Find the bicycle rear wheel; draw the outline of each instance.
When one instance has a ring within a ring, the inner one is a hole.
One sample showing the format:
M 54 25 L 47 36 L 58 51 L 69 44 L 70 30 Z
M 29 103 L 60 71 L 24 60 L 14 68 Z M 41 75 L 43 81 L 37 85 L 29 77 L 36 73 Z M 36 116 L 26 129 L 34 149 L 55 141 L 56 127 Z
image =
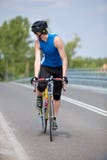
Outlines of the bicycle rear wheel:
M 50 137 L 50 141 L 53 141 L 53 116 L 54 108 L 52 100 L 52 96 L 50 94 L 49 96 L 49 127 Z
M 43 109 L 41 117 L 42 125 L 42 130 L 45 134 L 47 130 L 47 119 L 48 121 L 46 114 L 47 114 L 47 110 L 45 109 Z

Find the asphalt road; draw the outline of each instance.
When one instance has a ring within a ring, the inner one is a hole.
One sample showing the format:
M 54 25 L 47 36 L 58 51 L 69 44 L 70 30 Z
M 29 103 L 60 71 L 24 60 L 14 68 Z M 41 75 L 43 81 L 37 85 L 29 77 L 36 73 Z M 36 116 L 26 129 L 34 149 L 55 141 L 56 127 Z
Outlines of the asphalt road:
M 95 90 L 90 90 L 71 86 L 70 88 L 68 85 L 66 93 L 63 93 L 61 105 L 57 119 L 59 128 L 58 130 L 54 132 L 54 141 L 52 142 L 49 141 L 49 135 L 48 131 L 46 135 L 42 134 L 41 129 L 39 116 L 37 115 L 35 107 L 35 96 L 32 89 L 20 86 L 10 83 L 0 83 L 0 160 L 62 160 L 107 160 L 107 93 L 99 92 Z

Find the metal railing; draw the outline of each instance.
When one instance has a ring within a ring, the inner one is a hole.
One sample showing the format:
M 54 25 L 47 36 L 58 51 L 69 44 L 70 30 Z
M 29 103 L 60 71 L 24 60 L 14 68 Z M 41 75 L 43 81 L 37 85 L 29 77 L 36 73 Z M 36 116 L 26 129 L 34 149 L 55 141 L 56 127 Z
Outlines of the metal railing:
M 99 71 L 101 70 L 93 69 L 68 69 L 67 73 L 68 81 L 69 79 L 69 84 L 79 85 L 86 86 L 98 87 L 105 88 L 107 89 L 107 71 L 105 72 Z M 29 83 L 30 85 L 30 81 L 31 77 L 27 78 L 25 78 L 17 80 L 17 82 L 24 83 Z
M 105 72 L 103 72 L 98 69 L 68 69 L 67 75 L 69 80 L 69 83 L 79 85 L 91 86 L 98 87 L 107 88 L 107 71 Z

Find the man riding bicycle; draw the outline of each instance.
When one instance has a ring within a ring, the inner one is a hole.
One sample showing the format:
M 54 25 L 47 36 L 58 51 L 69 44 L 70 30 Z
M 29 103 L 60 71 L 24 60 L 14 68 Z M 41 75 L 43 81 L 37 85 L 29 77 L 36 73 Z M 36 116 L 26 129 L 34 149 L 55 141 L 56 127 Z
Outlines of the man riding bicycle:
M 53 129 L 57 129 L 58 127 L 57 123 L 56 122 L 56 117 L 59 109 L 61 96 L 61 91 L 62 91 L 63 84 L 65 84 L 69 83 L 68 82 L 66 75 L 67 71 L 67 57 L 65 51 L 64 46 L 60 37 L 56 34 L 52 34 L 48 33 L 48 29 L 47 31 L 48 26 L 46 21 L 38 21 L 34 22 L 31 28 L 35 35 L 36 35 L 37 39 L 35 42 L 35 52 L 34 71 L 34 76 L 31 80 L 31 83 L 35 83 L 36 82 L 38 78 L 49 78 L 52 74 L 54 78 L 61 78 L 63 79 L 63 83 L 60 81 L 54 82 L 53 98 L 54 108 L 54 114 Z M 45 82 L 39 82 L 37 88 L 37 107 L 39 110 L 42 106 L 42 94 L 45 89 L 47 85 L 47 83 Z M 41 52 L 42 50 L 43 59 L 41 63 L 41 60 Z

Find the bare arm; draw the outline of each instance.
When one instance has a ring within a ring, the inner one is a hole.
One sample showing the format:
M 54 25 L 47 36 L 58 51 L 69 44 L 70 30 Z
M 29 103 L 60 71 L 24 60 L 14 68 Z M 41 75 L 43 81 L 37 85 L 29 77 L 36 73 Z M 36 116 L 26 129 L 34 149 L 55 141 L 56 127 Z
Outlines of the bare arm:
M 58 50 L 61 58 L 62 60 L 62 66 L 63 72 L 63 76 L 66 76 L 68 63 L 67 58 L 64 47 L 63 43 L 60 37 L 58 36 L 56 36 L 54 42 L 55 46 Z
M 34 68 L 34 76 L 37 77 L 38 77 L 40 69 L 41 53 L 40 50 L 39 42 L 37 40 L 35 43 L 35 55 Z

